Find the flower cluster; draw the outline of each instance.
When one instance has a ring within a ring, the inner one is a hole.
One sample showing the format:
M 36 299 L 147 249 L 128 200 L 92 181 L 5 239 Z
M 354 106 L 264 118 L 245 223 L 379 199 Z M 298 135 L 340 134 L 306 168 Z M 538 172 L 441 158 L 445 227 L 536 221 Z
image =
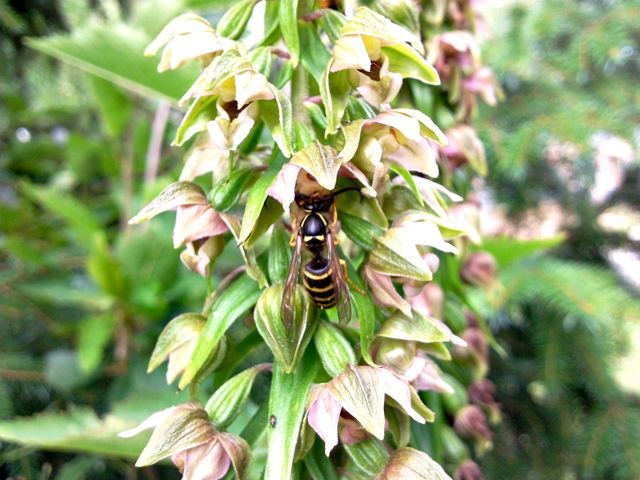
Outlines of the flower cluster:
M 259 46 L 248 50 L 241 37 L 257 1 L 238 2 L 214 28 L 203 18 L 188 14 L 173 20 L 148 48 L 149 55 L 165 46 L 159 70 L 173 69 L 195 60 L 201 62 L 202 72 L 180 102 L 191 103 L 178 128 L 174 145 L 190 145 L 179 180 L 169 185 L 130 221 L 136 224 L 168 210 L 175 210 L 174 247 L 185 247 L 180 257 L 187 267 L 209 280 L 211 291 L 202 312 L 183 314 L 170 321 L 160 336 L 148 367 L 151 371 L 168 359 L 167 379 L 199 398 L 210 372 L 216 371 L 216 387 L 205 406 L 192 402 L 157 413 L 128 435 L 153 426 L 155 430 L 137 465 L 147 465 L 169 456 L 187 478 L 223 478 L 232 464 L 237 478 L 245 478 L 251 450 L 262 440 L 267 448 L 265 479 L 290 478 L 296 461 L 311 475 L 313 464 L 372 478 L 450 478 L 432 457 L 409 446 L 414 435 L 440 435 L 438 428 L 425 426 L 435 418 L 433 398 L 440 398 L 455 422 L 443 436 L 476 439 L 479 455 L 489 446 L 491 434 L 483 412 L 500 417 L 491 383 L 486 378 L 488 355 L 486 330 L 462 296 L 449 295 L 448 287 L 460 284 L 456 254 L 465 259 L 460 271 L 462 280 L 482 289 L 495 281 L 495 267 L 485 253 L 470 254 L 470 246 L 480 240 L 472 206 L 455 193 L 450 173 L 468 165 L 482 174 L 486 169 L 482 145 L 470 124 L 449 125 L 444 133 L 432 119 L 453 118 L 449 110 L 459 109 L 453 83 L 463 74 L 463 119 L 468 120 L 473 106 L 465 95 L 478 94 L 490 103 L 494 99 L 482 84 L 483 69 L 471 34 L 410 31 L 402 25 L 419 25 L 415 10 L 389 5 L 389 16 L 402 11 L 405 18 L 391 19 L 369 8 L 359 7 L 349 18 L 332 8 L 303 13 L 297 2 L 282 0 L 274 12 L 265 8 L 266 37 Z M 250 396 L 255 377 L 263 371 L 272 371 L 268 408 L 259 408 L 240 437 L 225 432 L 255 400 Z M 418 110 L 407 99 L 421 91 L 433 97 L 442 79 L 451 103 Z M 459 458 L 437 458 L 455 469 L 457 478 L 479 478 L 479 470 L 466 453 Z M 246 365 L 259 337 L 274 364 L 259 364 L 230 377 L 238 365 Z M 240 251 L 243 263 L 231 269 L 215 262 L 231 247 Z M 467 388 L 451 374 L 450 361 L 469 372 L 474 383 Z M 324 231 L 300 234 L 303 224 L 312 217 Z M 322 440 L 327 459 L 318 459 L 313 442 Z M 449 13 L 459 29 L 464 27 L 451 0 Z M 317 297 L 328 298 L 337 308 L 328 308 Z M 331 455 L 339 447 L 348 455 Z

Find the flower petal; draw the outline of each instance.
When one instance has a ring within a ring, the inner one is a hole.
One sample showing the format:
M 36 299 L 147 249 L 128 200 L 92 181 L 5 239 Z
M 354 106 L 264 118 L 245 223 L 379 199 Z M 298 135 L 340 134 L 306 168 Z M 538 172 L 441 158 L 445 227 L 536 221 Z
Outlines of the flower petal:
M 214 440 L 188 450 L 184 457 L 184 468 L 182 480 L 218 480 L 224 477 L 228 471 L 232 461 L 217 438 Z
M 382 381 L 385 394 L 393 398 L 408 415 L 416 421 L 420 423 L 425 423 L 425 419 L 417 412 L 412 408 L 411 393 L 408 383 L 401 379 L 389 370 L 380 367 L 378 374 Z
M 335 72 L 348 69 L 361 69 L 368 72 L 371 67 L 371 61 L 363 40 L 361 36 L 357 35 L 350 35 L 348 36 L 343 36 L 335 43 L 333 53 L 333 62 L 330 71 Z
M 378 273 L 367 264 L 364 269 L 364 273 L 365 279 L 373 296 L 375 301 L 380 305 L 391 308 L 397 308 L 407 316 L 411 316 L 411 306 L 396 290 L 393 284 L 390 276 Z
M 150 428 L 154 428 L 166 418 L 172 411 L 178 407 L 173 406 L 163 410 L 154 413 L 144 420 L 141 424 L 134 428 L 119 433 L 117 437 L 126 438 L 130 438 L 137 435 L 141 432 Z
M 382 379 L 378 377 L 378 369 L 366 366 L 349 366 L 345 372 L 328 383 L 328 389 L 331 395 L 343 408 L 360 422 L 364 428 L 380 440 L 384 439 L 384 427 L 385 423 L 384 408 L 384 387 Z
M 338 424 L 342 407 L 329 393 L 327 389 L 323 387 L 318 387 L 312 393 L 315 397 L 309 408 L 307 420 L 309 424 L 318 435 L 325 443 L 325 455 L 328 456 L 332 450 L 338 443 Z
M 200 187 L 190 182 L 180 181 L 171 184 L 164 188 L 160 194 L 140 211 L 139 213 L 129 220 L 129 224 L 136 224 L 144 222 L 165 211 L 176 209 L 180 206 L 185 205 L 202 205 L 207 204 L 206 196 Z
M 274 181 L 267 191 L 267 195 L 272 197 L 282 204 L 285 211 L 289 213 L 291 204 L 292 204 L 295 198 L 296 183 L 301 167 L 290 163 L 286 163 L 276 177 Z
M 185 243 L 222 234 L 229 229 L 222 219 L 219 213 L 214 210 L 210 205 L 200 205 L 188 205 L 180 207 L 177 212 L 173 236 L 173 240 L 174 248 L 177 248 Z

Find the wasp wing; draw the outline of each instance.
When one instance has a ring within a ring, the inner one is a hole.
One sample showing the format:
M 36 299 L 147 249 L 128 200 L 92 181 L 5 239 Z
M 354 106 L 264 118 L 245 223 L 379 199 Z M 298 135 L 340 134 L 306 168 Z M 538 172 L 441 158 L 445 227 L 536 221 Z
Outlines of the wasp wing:
M 332 275 L 336 298 L 336 306 L 340 323 L 348 323 L 351 317 L 351 306 L 349 292 L 342 265 L 336 250 L 330 229 L 327 233 L 326 244 L 328 253 L 329 263 L 331 267 Z
M 300 231 L 296 236 L 295 247 L 283 291 L 281 306 L 281 318 L 286 329 L 292 328 L 294 319 L 295 307 L 295 297 L 298 281 L 301 263 L 301 258 L 302 236 Z

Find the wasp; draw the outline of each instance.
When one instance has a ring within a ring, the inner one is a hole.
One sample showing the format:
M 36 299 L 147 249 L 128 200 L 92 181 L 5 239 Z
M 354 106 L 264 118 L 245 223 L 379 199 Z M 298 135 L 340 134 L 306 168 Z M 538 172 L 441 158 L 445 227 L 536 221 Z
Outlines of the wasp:
M 295 294 L 301 269 L 303 248 L 310 253 L 311 259 L 302 266 L 302 284 L 316 305 L 322 309 L 336 307 L 340 321 L 347 323 L 352 315 L 346 273 L 346 263 L 338 257 L 336 250 L 337 240 L 337 212 L 334 199 L 341 192 L 358 189 L 346 188 L 333 193 L 317 193 L 310 195 L 296 193 L 295 203 L 305 213 L 301 220 L 294 216 L 293 233 L 290 244 L 295 248 L 284 288 L 281 307 L 281 314 L 285 327 L 293 324 Z

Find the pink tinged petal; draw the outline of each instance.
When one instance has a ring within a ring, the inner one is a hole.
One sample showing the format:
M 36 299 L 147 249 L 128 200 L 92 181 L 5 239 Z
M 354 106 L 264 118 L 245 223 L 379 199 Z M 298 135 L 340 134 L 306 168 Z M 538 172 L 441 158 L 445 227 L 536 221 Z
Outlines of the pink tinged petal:
M 297 165 L 286 163 L 276 177 L 273 183 L 267 190 L 267 194 L 281 203 L 285 211 L 289 213 L 291 204 L 295 198 L 295 189 L 298 176 L 301 169 L 302 168 Z
M 232 461 L 217 438 L 213 440 L 187 451 L 184 458 L 184 468 L 182 480 L 218 480 L 224 477 L 228 471 Z
M 453 344 L 462 347 L 466 347 L 467 343 L 464 339 L 454 334 L 448 326 L 443 322 L 437 318 L 433 318 L 434 323 L 443 331 L 448 335 L 447 341 L 449 341 Z
M 158 71 L 161 72 L 168 69 L 175 70 L 189 61 L 205 55 L 214 53 L 223 50 L 214 32 L 212 31 L 202 31 L 182 35 L 178 35 L 169 42 L 163 52 L 161 62 L 158 67 Z
M 371 61 L 364 42 L 361 36 L 357 35 L 347 35 L 338 39 L 334 46 L 333 53 L 333 61 L 330 72 L 335 72 L 348 69 L 361 69 L 368 72 L 371 67 Z
M 338 402 L 330 395 L 326 388 L 321 388 L 317 391 L 315 399 L 309 408 L 308 417 L 308 423 L 318 435 L 325 443 L 325 453 L 328 457 L 333 448 L 338 444 L 338 425 L 340 414 L 342 408 Z
M 228 168 L 229 156 L 229 151 L 219 148 L 210 137 L 207 135 L 199 138 L 195 146 L 187 153 L 187 159 L 180 175 L 180 181 L 190 181 L 197 177 L 207 173 L 213 172 L 216 178 L 223 177 Z
M 429 390 L 444 393 L 453 393 L 454 391 L 452 387 L 441 377 L 440 373 L 434 363 L 425 356 L 422 357 L 424 361 L 423 367 L 419 374 L 415 379 L 413 383 L 415 390 Z
M 381 76 L 379 80 L 374 80 L 361 72 L 357 72 L 358 84 L 357 90 L 368 103 L 378 108 L 388 104 L 396 97 L 402 85 L 402 75 L 395 73 L 391 73 L 385 76 Z
M 420 177 L 414 177 L 414 181 L 423 198 L 429 207 L 432 208 L 435 213 L 441 217 L 446 217 L 447 213 L 443 207 L 440 200 L 441 194 L 447 197 L 454 202 L 459 202 L 463 200 L 462 197 L 448 190 L 444 187 L 437 183 Z
M 339 176 L 343 176 L 353 178 L 359 181 L 363 186 L 363 187 L 360 191 L 362 195 L 368 197 L 373 198 L 377 196 L 377 191 L 373 188 L 365 174 L 351 162 L 342 165 L 339 171 Z
M 245 473 L 250 462 L 251 449 L 248 443 L 241 437 L 229 433 L 219 432 L 217 438 L 224 449 L 232 464 L 237 478 L 240 479 L 246 478 Z
M 457 248 L 445 241 L 444 240 L 438 226 L 434 223 L 427 221 L 412 221 L 404 223 L 401 222 L 394 228 L 404 229 L 405 231 L 404 235 L 414 241 L 416 245 L 429 246 L 447 253 L 457 253 Z M 420 258 L 421 263 L 427 264 L 422 258 Z
M 159 424 L 178 407 L 174 406 L 154 413 L 146 419 L 139 425 L 136 427 L 120 433 L 119 432 L 118 437 L 125 438 L 130 438 L 137 435 L 141 432 L 151 428 L 155 428 Z
M 178 208 L 174 230 L 173 238 L 174 248 L 178 248 L 188 242 L 192 242 L 196 240 L 221 234 L 226 232 L 228 228 L 218 213 L 210 205 L 186 205 Z
M 174 350 L 169 354 L 167 370 L 166 376 L 167 384 L 172 384 L 185 369 L 190 360 L 196 345 L 196 336 L 191 341 L 187 341 Z
M 368 431 L 381 441 L 384 437 L 385 418 L 384 413 L 384 386 L 377 374 L 378 369 L 366 366 L 355 367 L 351 365 L 345 372 L 331 381 L 327 387 L 332 397 Z
M 411 362 L 408 368 L 402 373 L 402 377 L 406 379 L 408 382 L 413 383 L 418 377 L 427 364 L 427 358 L 423 355 L 416 355 Z
M 422 138 L 420 127 L 420 123 L 416 120 L 406 115 L 401 114 L 396 111 L 389 111 L 380 113 L 376 116 L 366 121 L 367 126 L 374 123 L 382 124 L 397 130 L 404 136 L 412 140 L 418 140 Z
M 235 98 L 238 104 L 238 108 L 242 108 L 246 104 L 259 100 L 270 100 L 275 98 L 268 81 L 264 75 L 248 70 L 235 75 L 235 84 L 236 94 Z
M 389 370 L 382 368 L 378 368 L 378 375 L 382 383 L 385 394 L 393 398 L 408 415 L 416 421 L 420 423 L 425 423 L 425 419 L 416 411 L 413 409 L 411 399 L 411 392 L 407 383 L 407 382 L 401 379 Z
M 416 170 L 432 177 L 437 177 L 439 173 L 438 166 L 436 162 L 436 150 L 432 144 L 424 137 L 417 141 L 411 141 L 399 147 L 394 153 L 388 155 L 388 158 L 402 166 L 408 170 Z
M 393 285 L 391 278 L 387 275 L 378 273 L 367 265 L 364 270 L 365 279 L 375 300 L 379 305 L 391 308 L 396 308 L 403 312 L 406 316 L 411 316 L 411 305 L 403 298 L 398 293 Z

